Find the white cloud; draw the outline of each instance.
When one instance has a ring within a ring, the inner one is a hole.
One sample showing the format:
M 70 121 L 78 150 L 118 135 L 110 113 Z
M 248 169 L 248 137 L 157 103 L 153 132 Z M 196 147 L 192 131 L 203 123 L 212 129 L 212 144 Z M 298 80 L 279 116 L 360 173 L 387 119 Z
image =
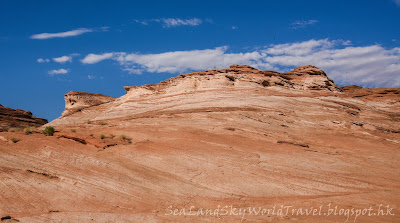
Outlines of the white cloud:
M 93 29 L 82 28 L 78 29 L 64 32 L 54 33 L 47 33 L 35 34 L 30 37 L 32 39 L 43 39 L 58 38 L 62 38 L 76 36 L 81 35 L 85 33 L 91 32 L 95 31 Z
M 189 19 L 170 18 L 164 18 L 166 19 L 161 19 L 162 23 L 163 21 L 163 26 L 168 27 L 185 26 L 197 26 L 201 24 L 202 22 L 203 21 L 197 18 Z
M 93 75 L 89 75 L 87 76 L 89 80 L 91 80 L 95 78 L 95 76 Z
M 232 30 L 238 29 L 238 27 L 236 26 L 232 26 Z
M 386 49 L 379 45 L 356 47 L 348 46 L 348 41 L 311 40 L 304 42 L 271 46 L 264 51 L 272 51 L 273 52 L 277 50 L 283 52 L 265 58 L 266 63 L 286 68 L 311 64 L 315 65 L 326 71 L 327 74 L 336 81 L 342 84 L 357 84 L 366 86 L 395 87 L 400 87 L 400 54 L 397 48 L 390 49 Z
M 50 62 L 50 60 L 46 58 L 45 59 L 41 58 L 38 58 L 37 61 L 39 63 L 46 63 Z
M 394 0 L 394 3 L 398 6 L 400 6 L 400 0 Z
M 163 19 L 159 19 L 139 20 L 135 20 L 135 22 L 144 25 L 149 25 L 150 22 L 154 22 L 161 23 L 164 28 L 167 28 L 181 26 L 197 26 L 201 24 L 202 24 L 202 20 L 198 18 L 187 19 L 175 18 L 161 18 Z
M 60 69 L 56 70 L 51 70 L 47 73 L 52 76 L 59 74 L 67 74 L 68 72 L 68 70 L 64 69 Z
M 318 22 L 318 20 L 299 20 L 301 21 L 296 21 L 291 24 L 293 29 L 305 28 L 306 27 L 310 25 L 314 24 Z
M 53 60 L 54 61 L 58 63 L 61 63 L 72 62 L 72 57 L 70 56 L 63 56 L 56 58 L 52 58 Z
M 109 31 L 110 27 L 106 26 L 102 26 L 104 27 L 101 27 L 97 30 L 102 31 L 106 32 Z
M 115 54 L 111 53 L 106 53 L 102 54 L 88 54 L 85 58 L 80 61 L 83 63 L 88 64 L 92 64 L 97 63 L 103 60 L 110 59 Z
M 146 54 L 119 52 L 113 53 L 107 53 L 99 55 L 93 54 L 88 55 L 81 61 L 84 63 L 96 63 L 106 59 L 111 59 L 119 62 L 123 70 L 133 73 L 139 74 L 144 72 L 159 73 L 182 73 L 190 71 L 206 70 L 217 68 L 225 68 L 232 64 L 246 64 L 264 70 L 275 70 L 283 72 L 288 71 L 296 67 L 311 64 L 321 68 L 333 79 L 338 83 L 344 85 L 355 84 L 373 87 L 400 87 L 400 48 L 386 49 L 379 45 L 363 46 L 354 47 L 350 45 L 350 41 L 321 39 L 323 40 L 310 40 L 302 42 L 291 43 L 267 46 L 263 49 L 240 53 L 236 53 L 228 52 L 228 47 L 219 47 L 212 49 L 180 51 L 167 52 L 155 54 Z
M 168 52 L 157 54 L 138 54 L 134 53 L 130 54 L 124 53 L 114 53 L 113 59 L 116 60 L 125 67 L 124 69 L 132 73 L 151 72 L 159 73 L 164 72 L 172 73 L 185 72 L 193 70 L 203 70 L 220 67 L 226 67 L 234 63 L 246 64 L 253 65 L 260 64 L 262 56 L 259 52 L 240 53 L 234 54 L 226 53 L 227 47 L 218 47 L 214 49 L 199 50 L 181 51 Z
M 263 52 L 265 52 L 270 55 L 280 55 L 289 54 L 299 56 L 309 54 L 314 51 L 318 51 L 324 50 L 328 48 L 331 48 L 334 44 L 334 42 L 330 41 L 327 39 L 324 39 L 320 40 L 311 40 L 303 42 L 293 44 L 293 43 L 282 44 L 276 45 L 272 45 Z

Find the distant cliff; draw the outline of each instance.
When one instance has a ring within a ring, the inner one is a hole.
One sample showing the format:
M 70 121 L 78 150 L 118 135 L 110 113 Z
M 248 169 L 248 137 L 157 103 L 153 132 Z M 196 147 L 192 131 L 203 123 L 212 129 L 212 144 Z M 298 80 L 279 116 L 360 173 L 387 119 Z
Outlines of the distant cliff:
M 19 129 L 23 129 L 23 128 L 35 126 L 36 127 L 41 126 L 49 122 L 46 119 L 38 118 L 32 115 L 33 114 L 29 111 L 25 111 L 20 109 L 16 109 L 16 110 L 0 105 L 0 131 L 7 131 L 12 128 Z

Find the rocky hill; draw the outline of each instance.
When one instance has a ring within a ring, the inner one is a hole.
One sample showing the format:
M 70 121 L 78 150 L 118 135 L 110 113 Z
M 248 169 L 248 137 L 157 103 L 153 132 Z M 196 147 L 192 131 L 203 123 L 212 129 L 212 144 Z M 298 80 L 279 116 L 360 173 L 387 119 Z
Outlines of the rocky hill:
M 38 127 L 43 125 L 47 123 L 48 122 L 46 119 L 38 118 L 32 115 L 33 114 L 29 111 L 25 111 L 20 109 L 13 110 L 15 109 L 8 108 L 1 105 L 0 106 L 0 132 L 2 131 L 15 130 L 21 130 L 27 127 Z
M 362 222 L 399 222 L 400 192 L 400 100 L 399 89 L 367 89 L 356 86 L 339 87 L 321 70 L 314 66 L 299 67 L 288 73 L 258 70 L 247 65 L 233 65 L 229 68 L 188 73 L 151 85 L 125 87 L 126 94 L 118 98 L 110 98 L 102 95 L 70 92 L 65 96 L 68 113 L 50 123 L 57 131 L 53 137 L 40 134 L 0 133 L 0 192 L 3 201 L 0 205 L 0 215 L 27 222 L 58 222 L 66 220 L 72 222 L 286 222 L 344 222 L 348 220 Z M 229 208 L 279 208 L 282 204 L 296 209 L 321 208 L 321 215 L 310 216 L 288 213 L 256 215 L 248 213 L 213 216 L 209 214 L 199 216 L 183 214 L 182 210 L 198 212 L 206 209 Z M 368 208 L 378 209 L 380 205 L 392 207 L 396 215 L 382 216 L 349 216 L 329 214 L 329 207 L 349 210 Z M 12 137 L 20 139 L 15 143 L 9 142 Z
M 164 97 L 173 98 L 168 105 L 170 107 L 175 107 L 183 105 L 190 106 L 194 108 L 209 108 L 208 102 L 225 94 L 230 94 L 234 95 L 243 91 L 260 91 L 259 93 L 273 91 L 273 92 L 301 94 L 305 92 L 322 91 L 321 94 L 331 94 L 343 92 L 341 88 L 334 84 L 334 82 L 326 76 L 325 72 L 311 65 L 297 68 L 290 72 L 286 73 L 280 73 L 272 71 L 261 71 L 246 65 L 233 65 L 227 69 L 220 69 L 183 74 L 169 79 L 158 84 L 139 86 L 133 86 L 125 87 L 127 94 L 117 99 L 98 94 L 69 92 L 65 97 L 66 103 L 66 110 L 61 118 L 54 121 L 48 125 L 56 125 L 83 123 L 89 120 L 95 121 L 109 119 L 122 118 L 130 114 L 134 115 L 143 112 L 142 108 L 146 110 L 167 105 L 165 102 L 154 102 L 150 108 L 148 104 L 138 102 L 146 100 L 164 100 Z M 234 104 L 236 100 L 233 96 L 232 98 L 226 98 L 214 105 L 223 109 L 231 100 Z M 248 103 L 247 107 L 252 105 L 250 93 L 248 102 L 238 104 L 232 107 L 240 108 Z M 197 95 L 194 97 L 186 97 L 189 95 Z M 76 111 L 83 111 L 77 114 Z M 192 103 L 193 99 L 197 103 Z M 91 105 L 96 105 L 93 109 Z M 86 99 L 90 96 L 90 100 Z

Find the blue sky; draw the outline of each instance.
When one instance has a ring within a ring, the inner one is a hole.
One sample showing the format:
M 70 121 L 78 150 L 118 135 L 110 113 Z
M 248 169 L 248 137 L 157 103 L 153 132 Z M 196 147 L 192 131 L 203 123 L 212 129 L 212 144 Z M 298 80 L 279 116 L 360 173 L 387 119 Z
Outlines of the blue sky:
M 153 84 L 178 74 L 192 71 L 226 67 L 234 63 L 251 65 L 263 70 L 287 71 L 297 66 L 312 64 L 321 68 L 339 85 L 357 84 L 366 87 L 400 87 L 400 0 L 301 0 L 227 1 L 117 1 L 39 1 L 0 0 L 0 105 L 32 111 L 34 115 L 52 120 L 59 117 L 64 108 L 63 95 L 71 90 L 98 93 L 118 97 L 124 94 L 123 86 Z

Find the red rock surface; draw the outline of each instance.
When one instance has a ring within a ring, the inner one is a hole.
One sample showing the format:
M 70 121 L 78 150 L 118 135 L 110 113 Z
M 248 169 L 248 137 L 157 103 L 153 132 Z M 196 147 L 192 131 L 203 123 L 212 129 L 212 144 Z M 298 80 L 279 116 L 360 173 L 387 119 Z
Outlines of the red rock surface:
M 20 109 L 13 109 L 5 107 L 1 105 L 0 106 L 0 131 L 7 131 L 11 129 L 23 129 L 27 127 L 36 127 L 41 126 L 47 123 L 48 122 L 46 119 L 38 118 L 32 115 L 33 114 L 29 111 L 25 111 Z
M 296 69 L 295 74 L 259 70 L 243 65 L 235 65 L 230 68 L 183 74 L 154 85 L 126 87 L 127 94 L 110 102 L 86 108 L 50 122 L 59 131 L 52 137 L 36 133 L 27 136 L 22 133 L 0 133 L 0 191 L 1 197 L 0 216 L 10 216 L 23 222 L 239 222 L 346 222 L 347 216 L 329 214 L 328 207 L 349 210 L 355 210 L 372 207 L 375 213 L 381 205 L 390 205 L 395 216 L 348 216 L 350 222 L 400 222 L 400 192 L 400 97 L 397 93 L 399 89 L 363 89 L 356 87 L 338 87 L 327 77 L 313 67 L 311 73 L 302 72 L 309 69 Z M 218 205 L 239 208 L 279 208 L 283 205 L 306 209 L 322 207 L 321 215 L 311 216 L 288 213 L 257 215 L 197 216 L 171 215 L 171 210 L 194 209 L 217 209 Z M 14 144 L 6 139 L 16 137 L 21 140 Z

